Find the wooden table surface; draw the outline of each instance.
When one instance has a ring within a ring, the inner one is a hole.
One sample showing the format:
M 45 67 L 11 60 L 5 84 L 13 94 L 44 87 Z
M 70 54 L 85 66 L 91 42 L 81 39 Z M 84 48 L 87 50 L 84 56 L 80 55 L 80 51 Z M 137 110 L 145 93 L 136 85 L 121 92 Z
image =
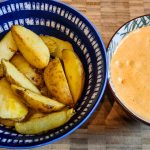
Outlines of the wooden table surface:
M 53 144 L 43 147 L 36 149 L 39 150 L 41 149 L 46 150 L 131 150 L 135 149 L 142 150 L 140 149 L 149 150 L 150 148 L 150 127 L 134 120 L 129 117 L 115 101 L 112 105 L 106 93 L 103 98 L 103 102 L 99 106 L 95 112 L 87 122 L 79 129 L 66 138 Z M 111 37 L 118 28 L 127 21 L 135 17 L 146 14 L 150 13 L 150 0 L 61 0 L 64 2 L 74 7 L 81 12 L 86 15 L 88 19 L 90 19 L 97 28 L 101 35 L 104 40 L 106 47 Z

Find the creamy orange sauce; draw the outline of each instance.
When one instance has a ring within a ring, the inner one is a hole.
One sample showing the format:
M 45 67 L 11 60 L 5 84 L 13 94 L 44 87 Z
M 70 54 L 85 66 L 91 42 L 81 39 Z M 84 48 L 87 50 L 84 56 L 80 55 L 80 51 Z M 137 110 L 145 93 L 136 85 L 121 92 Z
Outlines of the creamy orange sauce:
M 111 77 L 114 88 L 117 95 L 124 105 L 131 111 L 136 115 L 145 120 L 150 122 L 150 27 L 144 27 L 142 28 L 134 31 L 130 33 L 121 41 L 116 50 L 114 55 L 113 55 L 110 67 L 111 71 Z

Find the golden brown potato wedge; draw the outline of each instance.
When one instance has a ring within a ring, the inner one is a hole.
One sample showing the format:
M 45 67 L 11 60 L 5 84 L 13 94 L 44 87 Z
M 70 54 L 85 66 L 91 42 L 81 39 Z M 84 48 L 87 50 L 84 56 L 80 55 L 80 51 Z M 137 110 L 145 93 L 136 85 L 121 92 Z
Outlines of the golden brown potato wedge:
M 29 120 L 37 118 L 40 118 L 45 116 L 48 115 L 40 112 L 36 112 L 34 113 L 30 116 Z
M 16 44 L 13 39 L 11 32 L 12 31 L 9 31 L 0 42 L 0 60 L 4 58 L 4 59 L 9 60 L 14 55 L 18 48 L 17 48 Z
M 8 127 L 11 127 L 15 125 L 15 121 L 6 119 L 0 119 L 0 124 L 2 124 Z
M 65 70 L 66 75 L 70 89 L 73 97 L 74 103 L 76 103 L 80 97 L 83 89 L 85 77 L 85 75 L 84 71 L 83 66 L 79 58 L 75 53 L 74 51 L 67 50 L 63 50 L 62 53 L 62 58 Z
M 15 85 L 11 85 L 12 90 L 17 94 L 23 98 L 24 98 L 24 103 L 29 106 L 29 107 L 42 112 L 48 113 L 54 111 L 58 111 L 65 107 L 65 105 L 59 102 L 57 102 L 57 101 L 41 95 L 39 94 L 37 94 L 29 90 L 24 89 L 26 88 L 19 87 Z
M 46 113 L 44 113 L 31 108 L 28 108 L 28 113 L 24 120 L 23 121 L 25 122 L 33 118 L 39 118 L 44 116 L 48 114 Z
M 50 52 L 52 56 L 56 57 L 60 57 L 58 58 L 62 59 L 62 50 L 67 49 L 73 51 L 73 47 L 72 46 L 69 42 L 65 41 L 62 40 L 52 36 L 40 36 L 49 49 Z
M 58 50 L 59 48 L 58 43 L 57 43 L 49 36 L 40 36 L 43 41 L 47 46 L 49 50 L 50 54 L 52 54 Z
M 11 89 L 10 85 L 6 79 L 4 78 L 3 77 L 0 81 L 0 118 L 5 119 L 14 120 L 19 121 L 24 119 L 28 112 L 28 110 L 26 106 L 21 102 L 21 98 L 20 98 L 13 93 Z
M 73 116 L 74 112 L 74 110 L 72 109 L 67 109 L 63 110 L 59 112 L 52 113 L 40 118 L 38 118 L 32 119 L 26 122 L 19 123 L 15 123 L 15 127 L 16 131 L 17 131 L 22 134 L 37 134 L 53 129 L 58 127 L 64 124 L 69 121 L 72 116 Z
M 10 60 L 17 50 L 18 49 L 12 37 L 11 31 L 9 31 L 0 42 L 0 62 L 1 64 L 1 61 L 3 58 L 7 60 Z M 4 76 L 3 75 L 3 67 L 0 65 L 0 77 Z
M 42 78 L 42 74 L 37 73 L 35 69 L 35 68 L 32 67 L 25 59 L 21 54 L 17 54 L 11 59 L 11 63 L 22 73 L 31 81 L 34 85 L 39 86 L 43 85 L 43 81 L 44 82 Z
M 11 28 L 12 33 L 13 37 L 19 49 L 19 50 L 28 62 L 35 67 L 41 69 L 47 66 L 50 58 L 50 54 L 48 48 L 39 36 L 30 30 L 24 27 L 17 25 L 16 25 Z
M 40 92 L 37 87 L 30 82 L 15 66 L 13 64 L 6 60 L 2 60 L 2 63 L 4 70 L 5 75 L 7 79 L 11 84 L 15 84 L 19 86 L 23 87 L 27 89 L 31 89 L 30 90 L 39 94 L 40 94 Z
M 44 74 L 44 80 L 47 87 L 49 91 L 49 93 L 59 101 L 67 105 L 73 106 L 73 101 L 67 81 L 62 65 L 59 59 L 60 58 L 56 58 L 52 60 L 51 60 L 46 68 L 45 67 Z

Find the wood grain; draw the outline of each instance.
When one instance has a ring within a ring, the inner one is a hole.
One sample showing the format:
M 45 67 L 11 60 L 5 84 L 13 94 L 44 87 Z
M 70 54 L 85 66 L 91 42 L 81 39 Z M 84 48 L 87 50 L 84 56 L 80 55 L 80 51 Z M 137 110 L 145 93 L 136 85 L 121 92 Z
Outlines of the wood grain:
M 138 150 L 150 150 L 150 127 L 143 124 L 130 118 L 115 101 L 112 107 L 110 100 L 106 94 L 104 95 L 103 101 L 92 116 L 87 123 L 82 126 L 82 127 L 66 138 L 58 142 L 41 148 L 37 148 L 37 150 L 87 150 Z M 150 0 L 61 0 L 64 2 L 74 7 L 81 12 L 90 19 L 97 28 L 101 35 L 104 41 L 106 46 L 114 33 L 121 25 L 133 18 L 139 16 L 150 13 Z

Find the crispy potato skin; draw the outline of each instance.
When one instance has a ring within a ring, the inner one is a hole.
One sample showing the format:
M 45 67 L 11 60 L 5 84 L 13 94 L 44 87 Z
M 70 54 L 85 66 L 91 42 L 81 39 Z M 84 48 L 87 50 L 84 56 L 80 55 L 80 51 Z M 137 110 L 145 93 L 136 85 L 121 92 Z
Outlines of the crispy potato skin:
M 85 75 L 84 71 L 83 66 L 79 58 L 75 53 L 74 51 L 67 50 L 63 50 L 62 54 L 62 58 L 65 70 L 66 75 L 70 89 L 73 97 L 74 103 L 76 103 L 80 97 L 82 93 L 83 87 L 84 87 Z
M 5 119 L 13 120 L 16 121 L 20 121 L 24 119 L 28 113 L 28 109 L 27 108 L 21 101 L 22 98 L 20 98 L 13 93 L 11 89 L 10 85 L 6 79 L 4 78 L 3 77 L 0 81 L 0 106 L 1 104 L 0 111 L 0 118 Z
M 66 79 L 62 65 L 59 59 L 60 58 L 56 58 L 52 60 L 51 60 L 46 68 L 45 67 L 44 74 L 44 80 L 47 87 L 49 91 L 49 93 L 59 101 L 67 105 L 72 106 L 73 106 L 73 102 L 72 95 L 71 95 L 69 87 Z
M 52 97 L 49 93 L 48 88 L 45 86 L 41 87 L 40 90 L 41 94 L 47 97 Z
M 47 114 L 42 113 L 40 112 L 36 112 L 34 113 L 30 116 L 29 120 L 39 118 L 46 116 Z
M 72 116 L 73 116 L 74 112 L 74 110 L 72 109 L 64 109 L 66 110 L 62 110 L 62 111 L 49 114 L 43 117 L 37 118 L 32 119 L 26 122 L 19 123 L 15 123 L 15 127 L 16 131 L 17 131 L 22 134 L 37 134 L 53 129 L 58 127 L 64 124 L 69 121 Z
M 43 82 L 44 82 L 42 78 L 42 74 L 37 73 L 35 68 L 32 67 L 25 59 L 21 54 L 17 54 L 11 59 L 11 63 L 22 73 L 35 85 L 39 87 L 42 86 L 43 86 Z
M 27 61 L 32 65 L 37 68 L 41 69 L 47 66 L 50 58 L 50 54 L 48 49 L 47 47 L 39 36 L 30 30 L 24 27 L 17 25 L 16 25 L 12 27 L 11 31 L 14 39 L 19 49 L 19 50 Z
M 55 37 L 51 36 L 40 36 L 49 49 L 51 55 L 55 57 L 57 57 L 61 59 L 62 59 L 62 52 L 64 49 L 68 49 L 69 50 L 74 51 L 72 46 L 71 43 L 67 42 L 69 41 L 64 41 Z
M 30 90 L 35 92 L 39 94 L 40 94 L 40 92 L 37 87 L 33 84 L 19 71 L 13 64 L 6 60 L 2 60 L 2 64 L 4 69 L 4 73 L 7 79 L 11 84 L 15 84 L 19 86 L 23 87 L 27 89 L 31 89 Z
M 6 119 L 0 119 L 0 123 L 8 127 L 13 127 L 15 125 L 15 121 Z
M 4 72 L 3 67 L 0 63 L 0 78 L 4 76 Z
M 21 87 L 19 87 L 15 85 L 11 85 L 11 87 L 14 92 L 21 97 L 23 97 L 24 101 L 24 102 L 27 106 L 31 108 L 42 112 L 47 113 L 54 111 L 58 111 L 65 107 L 65 105 L 59 102 L 57 102 L 57 101 L 41 95 L 35 93 L 29 90 L 27 90 Z

